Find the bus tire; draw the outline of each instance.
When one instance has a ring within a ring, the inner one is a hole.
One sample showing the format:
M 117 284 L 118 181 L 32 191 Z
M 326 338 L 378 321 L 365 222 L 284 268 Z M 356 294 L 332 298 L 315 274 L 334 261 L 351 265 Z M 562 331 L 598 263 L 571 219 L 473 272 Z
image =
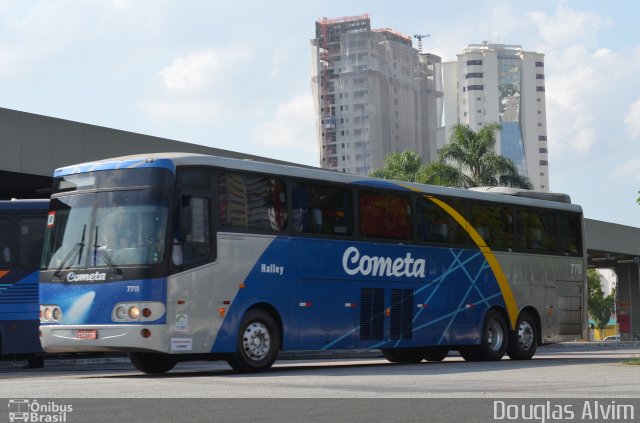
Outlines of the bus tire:
M 438 362 L 444 360 L 448 355 L 449 349 L 445 347 L 430 347 L 432 348 L 427 348 L 424 357 L 427 361 L 433 361 Z
M 488 311 L 485 317 L 481 337 L 481 343 L 479 349 L 480 360 L 489 361 L 500 360 L 504 355 L 507 349 L 509 333 L 505 319 L 499 311 L 493 309 Z
M 245 373 L 265 371 L 270 368 L 276 359 L 280 346 L 280 335 L 277 324 L 270 314 L 263 310 L 259 309 L 252 309 L 245 314 L 239 329 L 236 347 L 236 351 L 228 356 L 227 360 L 230 366 L 236 371 Z
M 177 363 L 174 357 L 168 354 L 160 353 L 149 353 L 131 352 L 129 355 L 129 359 L 136 369 L 147 374 L 162 374 L 167 372 L 173 368 Z
M 537 321 L 530 312 L 524 311 L 519 315 L 516 325 L 515 331 L 512 332 L 507 349 L 508 356 L 513 360 L 527 360 L 532 358 L 535 353 L 537 348 L 538 336 Z

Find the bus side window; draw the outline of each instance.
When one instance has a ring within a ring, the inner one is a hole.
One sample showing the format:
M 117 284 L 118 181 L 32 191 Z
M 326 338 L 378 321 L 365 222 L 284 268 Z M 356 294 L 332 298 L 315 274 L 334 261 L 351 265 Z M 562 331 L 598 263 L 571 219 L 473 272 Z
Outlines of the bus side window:
M 319 233 L 331 235 L 341 235 L 350 236 L 353 232 L 352 190 L 336 187 L 303 183 L 295 183 L 292 188 L 292 211 L 294 230 L 300 233 Z
M 286 186 L 283 180 L 273 177 L 257 175 L 234 173 L 220 173 L 217 180 L 219 221 L 220 225 L 240 229 L 252 229 L 276 232 L 286 231 L 288 217 L 286 191 Z
M 546 211 L 531 209 L 520 209 L 518 215 L 518 236 L 520 247 L 526 250 L 552 252 L 557 250 L 557 220 L 556 213 Z
M 368 191 L 362 190 L 359 195 L 360 227 L 361 234 L 368 237 L 394 239 L 411 239 L 412 235 L 412 223 L 411 196 L 394 193 Z
M 22 267 L 38 267 L 40 263 L 46 222 L 44 218 L 22 218 L 19 222 L 18 244 L 19 246 L 19 262 Z
M 484 204 L 472 204 L 470 207 L 470 219 L 471 223 L 474 228 L 487 244 L 490 248 L 501 249 L 512 249 L 514 246 L 514 230 L 513 211 L 510 207 Z
M 0 219 L 0 267 L 7 267 L 11 261 L 12 256 L 11 245 L 11 240 L 10 236 L 11 232 L 11 227 L 10 223 L 8 219 Z
M 174 237 L 174 244 L 172 258 L 173 263 L 178 266 L 188 266 L 206 260 L 210 258 L 212 249 L 211 242 L 210 219 L 210 203 L 209 198 L 200 196 L 190 195 L 182 195 L 180 199 L 180 207 L 178 213 L 177 226 Z
M 581 233 L 581 224 L 579 215 L 565 213 L 561 213 L 559 220 L 559 246 L 561 254 L 572 256 L 582 256 Z
M 459 225 L 457 221 L 439 206 L 427 198 L 418 198 L 418 236 L 421 241 L 432 243 L 461 244 L 465 244 L 469 242 L 468 236 L 465 230 Z M 464 214 L 464 206 L 462 202 L 451 199 L 443 199 L 446 203 L 458 211 L 459 213 Z

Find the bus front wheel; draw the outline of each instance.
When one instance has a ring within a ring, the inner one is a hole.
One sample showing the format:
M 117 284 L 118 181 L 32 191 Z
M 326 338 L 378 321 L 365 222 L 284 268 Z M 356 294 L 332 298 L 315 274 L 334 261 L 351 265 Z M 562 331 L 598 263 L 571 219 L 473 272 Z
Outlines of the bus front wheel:
M 243 318 L 238 335 L 236 351 L 229 356 L 227 360 L 230 366 L 235 370 L 243 373 L 264 371 L 271 367 L 277 356 L 280 345 L 280 334 L 276 323 L 271 315 L 265 311 L 260 309 L 254 309 L 248 311 Z
M 135 368 L 142 372 L 149 374 L 162 374 L 167 372 L 173 368 L 176 364 L 176 360 L 168 354 L 156 353 L 147 353 L 131 352 L 129 354 L 129 358 Z
M 536 351 L 537 347 L 538 333 L 536 320 L 532 317 L 531 313 L 524 311 L 519 317 L 517 321 L 515 330 L 511 335 L 507 352 L 510 358 L 514 360 L 527 360 L 532 358 Z

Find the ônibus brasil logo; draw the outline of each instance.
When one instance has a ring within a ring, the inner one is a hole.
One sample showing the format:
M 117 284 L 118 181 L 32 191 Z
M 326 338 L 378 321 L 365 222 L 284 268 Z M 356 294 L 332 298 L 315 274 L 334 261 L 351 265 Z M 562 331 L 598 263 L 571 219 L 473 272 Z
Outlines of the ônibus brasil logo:
M 394 259 L 390 257 L 361 255 L 357 248 L 352 246 L 346 249 L 342 258 L 342 263 L 344 271 L 351 276 L 359 274 L 366 276 L 378 276 L 415 277 L 424 278 L 426 262 L 424 259 L 413 259 L 411 253 L 407 252 L 405 257 L 398 257 Z
M 67 421 L 67 415 L 73 411 L 73 406 L 70 404 L 59 404 L 53 401 L 48 401 L 45 403 L 40 403 L 36 400 L 20 399 L 10 399 L 8 403 L 9 422 L 51 422 L 62 423 Z

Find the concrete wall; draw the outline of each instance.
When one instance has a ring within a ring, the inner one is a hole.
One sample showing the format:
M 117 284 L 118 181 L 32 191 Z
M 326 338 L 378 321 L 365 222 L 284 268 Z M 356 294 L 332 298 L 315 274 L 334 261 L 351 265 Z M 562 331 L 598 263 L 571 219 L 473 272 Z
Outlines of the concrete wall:
M 627 256 L 640 256 L 640 228 L 633 227 L 601 221 L 589 219 L 585 219 L 585 234 L 587 249 L 613 253 L 617 253 Z
M 67 165 L 112 157 L 141 153 L 172 152 L 188 152 L 238 158 L 250 158 L 256 160 L 284 163 L 276 160 L 161 138 L 44 116 L 7 109 L 0 108 L 0 171 L 21 173 L 50 177 L 56 168 Z

